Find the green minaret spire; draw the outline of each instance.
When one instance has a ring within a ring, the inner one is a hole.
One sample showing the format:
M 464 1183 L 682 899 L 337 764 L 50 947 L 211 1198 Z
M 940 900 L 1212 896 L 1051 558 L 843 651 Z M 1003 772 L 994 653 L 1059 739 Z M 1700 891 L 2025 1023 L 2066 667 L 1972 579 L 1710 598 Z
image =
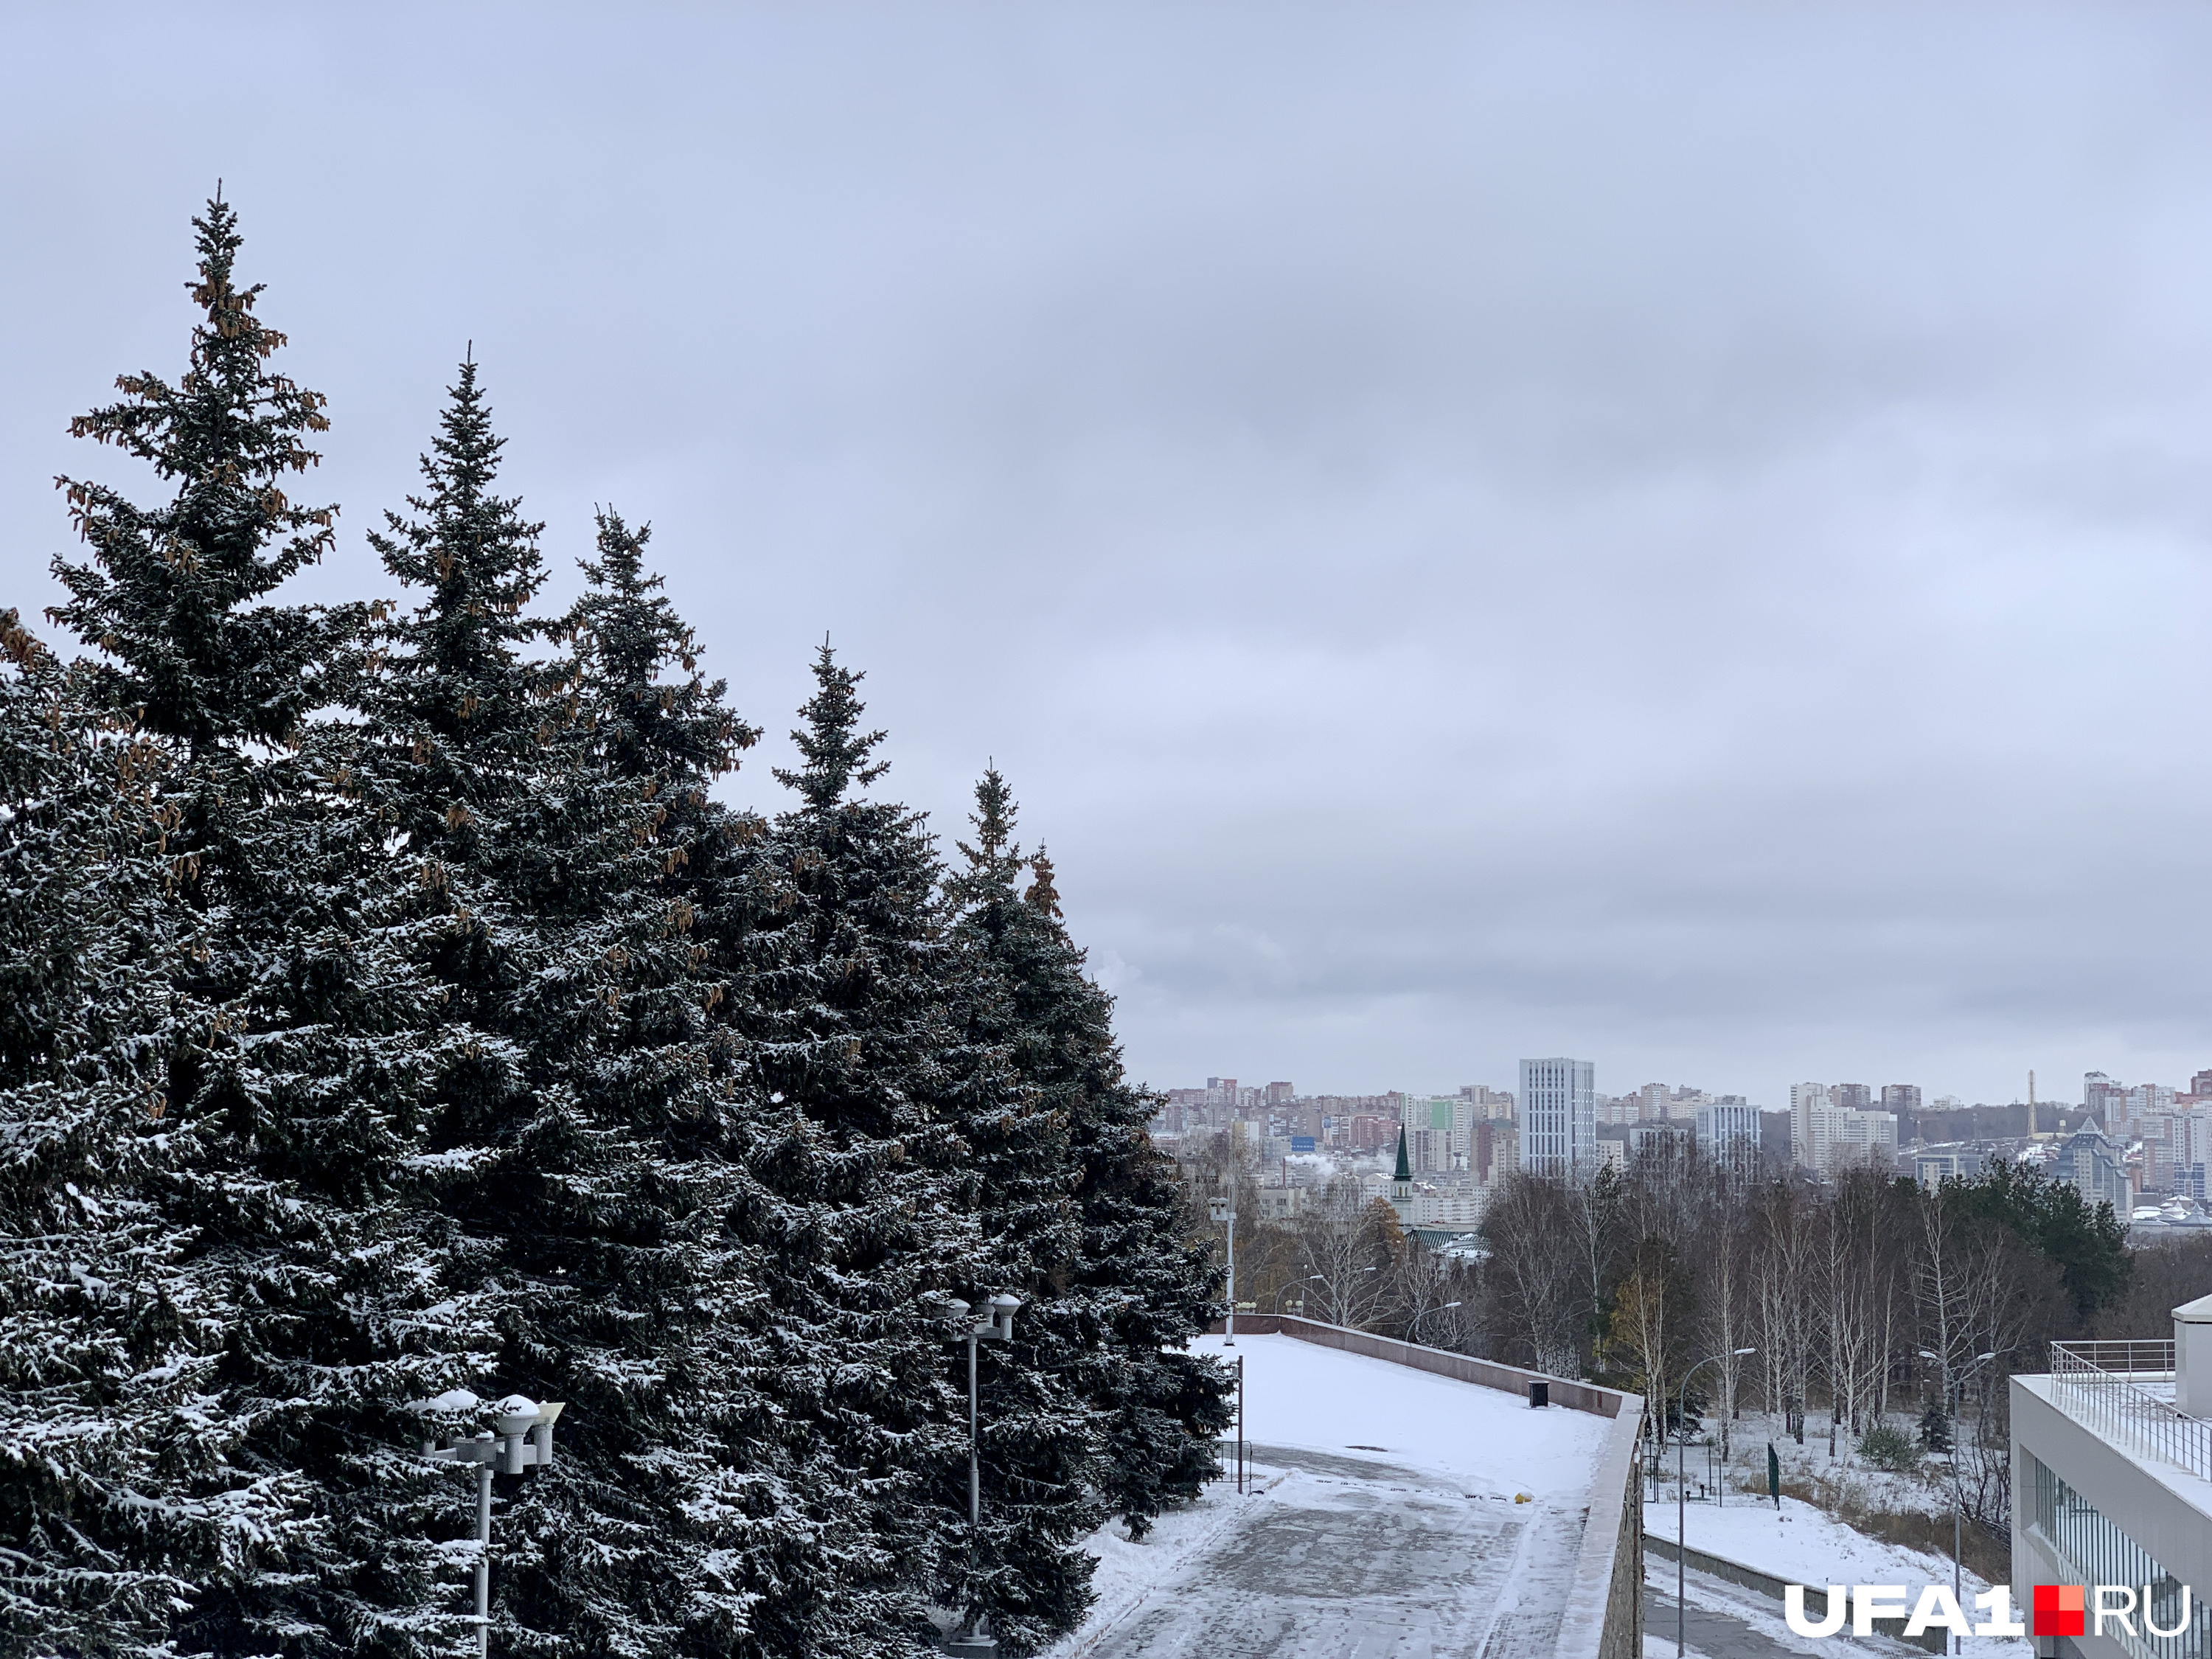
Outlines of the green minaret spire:
M 1402 1122 L 1399 1133 L 1394 1182 L 1403 1183 L 1410 1183 L 1412 1176 L 1408 1161 L 1406 1131 Z

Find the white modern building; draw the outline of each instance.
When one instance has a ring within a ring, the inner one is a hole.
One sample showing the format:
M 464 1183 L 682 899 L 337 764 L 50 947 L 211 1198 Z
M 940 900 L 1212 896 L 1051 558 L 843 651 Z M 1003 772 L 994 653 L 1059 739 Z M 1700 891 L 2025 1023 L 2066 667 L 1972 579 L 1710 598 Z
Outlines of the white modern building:
M 1741 1096 L 1726 1096 L 1696 1107 L 1695 1126 L 1698 1146 L 1708 1161 L 1726 1169 L 1747 1173 L 1757 1168 L 1760 1149 L 1761 1130 L 1759 1109 Z
M 1878 1110 L 1838 1108 L 1831 1112 L 1828 1136 L 1828 1160 L 1822 1172 L 1832 1174 L 1848 1164 L 1871 1164 L 1886 1171 L 1893 1167 L 1898 1143 L 1898 1122 L 1895 1115 Z
M 1825 1170 L 1828 1161 L 1828 1127 L 1834 1104 L 1826 1086 L 1808 1081 L 1790 1086 L 1791 1155 L 1794 1162 L 1805 1169 Z
M 1886 1170 L 1893 1166 L 1898 1143 L 1898 1118 L 1895 1113 L 1838 1103 L 1834 1091 L 1814 1082 L 1791 1085 L 1792 1158 L 1797 1164 L 1823 1176 L 1830 1176 L 1848 1164 L 1869 1163 Z M 1852 1085 L 1861 1095 L 1864 1088 Z
M 2011 1377 L 2013 1601 L 2043 1659 L 2196 1659 L 2212 1651 L 2212 1296 L 2173 1310 L 2174 1340 L 2052 1344 L 2051 1373 Z M 2080 1588 L 2079 1598 L 2048 1593 L 2049 1609 L 2038 1618 L 2036 1587 Z M 2080 1634 L 2039 1632 L 2039 1626 L 2070 1626 L 2078 1615 Z
M 1558 1176 L 1594 1171 L 1597 1157 L 1594 1062 L 1560 1057 L 1519 1061 L 1522 1167 L 1532 1172 Z

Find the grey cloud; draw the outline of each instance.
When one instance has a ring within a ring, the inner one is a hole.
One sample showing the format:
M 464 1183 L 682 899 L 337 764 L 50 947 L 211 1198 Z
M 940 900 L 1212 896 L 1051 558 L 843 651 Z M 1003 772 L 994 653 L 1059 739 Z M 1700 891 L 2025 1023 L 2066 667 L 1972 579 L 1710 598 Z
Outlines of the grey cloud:
M 1834 6 L 1634 8 L 853 8 L 696 12 L 17 13 L 0 58 L 0 178 L 16 253 L 0 277 L 17 330 L 0 343 L 0 603 L 40 605 L 64 528 L 47 478 L 95 466 L 58 434 L 120 368 L 175 362 L 188 210 L 224 175 L 301 378 L 334 397 L 326 491 L 346 503 L 344 557 L 304 586 L 331 592 L 374 579 L 358 533 L 401 494 L 463 341 L 477 342 L 520 489 L 563 560 L 584 550 L 594 501 L 652 520 L 673 590 L 775 750 L 824 628 L 865 667 L 902 790 L 953 829 L 986 755 L 1007 766 L 1121 1007 L 1133 1061 L 1163 1085 L 1224 1071 L 1346 1089 L 1506 1079 L 1521 1053 L 1588 1053 L 1610 1085 L 1665 1075 L 1778 1100 L 1793 1077 L 1911 1079 L 1973 1098 L 2099 1068 L 2177 1081 L 2208 1061 L 2203 740 L 2212 369 L 2212 128 L 2200 94 L 2212 22 L 2179 8 Z M 736 787 L 769 804 L 768 755 Z

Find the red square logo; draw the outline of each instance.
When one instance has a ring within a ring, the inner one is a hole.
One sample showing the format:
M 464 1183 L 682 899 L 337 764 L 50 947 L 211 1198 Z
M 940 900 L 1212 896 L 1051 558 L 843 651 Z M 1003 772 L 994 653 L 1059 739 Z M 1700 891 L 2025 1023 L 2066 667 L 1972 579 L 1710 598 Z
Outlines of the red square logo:
M 2084 1585 L 2035 1585 L 2033 1598 L 2033 1635 L 2079 1637 L 2085 1633 L 2086 1593 Z

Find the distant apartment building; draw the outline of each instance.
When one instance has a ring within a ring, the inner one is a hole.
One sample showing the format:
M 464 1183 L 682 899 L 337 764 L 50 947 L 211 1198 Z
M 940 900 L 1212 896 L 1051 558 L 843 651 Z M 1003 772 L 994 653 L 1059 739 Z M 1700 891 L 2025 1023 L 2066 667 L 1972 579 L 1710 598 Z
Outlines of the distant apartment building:
M 1289 1106 L 1296 1097 L 1292 1082 L 1286 1081 L 1272 1081 L 1266 1085 L 1264 1093 L 1264 1103 L 1271 1109 Z
M 1959 1142 L 1917 1148 L 1911 1156 L 1913 1178 L 1923 1187 L 1936 1187 L 1948 1179 L 1973 1179 L 1986 1167 L 1988 1149 L 1971 1142 Z
M 1559 1176 L 1592 1172 L 1595 1146 L 1594 1062 L 1563 1057 L 1520 1060 L 1519 1087 L 1522 1164 L 1531 1172 Z
M 2155 1117 L 2173 1113 L 2177 1108 L 2177 1091 L 2170 1087 L 2148 1084 L 2136 1085 L 2116 1096 L 2107 1094 L 2104 1127 L 2116 1139 L 2124 1143 L 2138 1137 Z
M 2085 1073 L 2082 1100 L 2082 1107 L 2100 1121 L 2109 1121 L 2109 1102 L 2117 1097 L 2124 1097 L 2125 1087 L 2115 1082 L 2105 1073 L 2093 1071 Z
M 1449 1169 L 1449 1132 L 1440 1132 L 1429 1127 L 1409 1127 L 1405 1131 L 1406 1143 L 1413 1170 L 1423 1175 Z
M 1516 1097 L 1512 1091 L 1493 1090 L 1486 1085 L 1471 1085 L 1462 1086 L 1458 1091 L 1458 1098 L 1468 1104 L 1472 1119 L 1510 1119 L 1516 1115 Z
M 2132 1197 L 2119 1146 L 2097 1128 L 2089 1126 L 2057 1144 L 2048 1169 L 2053 1178 L 2074 1186 L 2089 1205 L 2109 1204 L 2124 1221 L 2132 1206 Z
M 1354 1115 L 1350 1121 L 1348 1139 L 1350 1150 L 1356 1152 L 1370 1152 L 1381 1149 L 1393 1141 L 1398 1125 L 1380 1114 L 1363 1113 Z
M 1874 1092 L 1869 1085 L 1856 1083 L 1839 1083 L 1831 1086 L 1830 1094 L 1832 1103 L 1840 1109 L 1863 1111 L 1872 1109 L 1875 1105 Z
M 1852 1164 L 1869 1164 L 1885 1169 L 1893 1167 L 1899 1120 L 1894 1113 L 1838 1103 L 1833 1088 L 1810 1082 L 1791 1086 L 1792 1158 L 1799 1165 L 1827 1176 Z M 1868 1099 L 1871 1094 L 1865 1085 L 1838 1085 L 1854 1091 L 1853 1098 Z
M 2208 1168 L 2212 1168 L 2212 1108 L 2199 1107 L 2173 1115 L 2166 1126 L 2160 1146 L 2171 1173 L 2158 1190 L 2206 1202 L 2208 1196 Z M 2146 1139 L 2147 1150 L 2153 1144 Z
M 1697 1144 L 1710 1163 L 1744 1174 L 1755 1170 L 1759 1161 L 1761 1130 L 1759 1109 L 1741 1096 L 1723 1096 L 1697 1107 L 1694 1122 Z
M 1627 1126 L 1626 1142 L 1630 1158 L 1641 1164 L 1686 1164 L 1695 1148 L 1695 1132 L 1691 1125 L 1662 1119 L 1643 1120 Z
M 1484 1120 L 1474 1125 L 1468 1158 L 1468 1170 L 1477 1182 L 1486 1187 L 1496 1184 L 1507 1171 L 1520 1167 L 1518 1125 L 1509 1119 Z
M 1893 1084 L 1881 1087 L 1879 1103 L 1881 1109 L 1893 1113 L 1917 1112 L 1922 1108 L 1922 1091 L 1918 1085 Z
M 1478 1188 L 1462 1188 L 1445 1190 L 1417 1188 L 1413 1196 L 1409 1221 L 1412 1225 L 1446 1231 L 1474 1231 L 1479 1228 L 1489 1198 L 1488 1190 Z
M 1886 1172 L 1893 1169 L 1898 1146 L 1898 1120 L 1893 1114 L 1878 1110 L 1843 1108 L 1833 1111 L 1829 1137 L 1829 1162 L 1821 1173 L 1832 1175 L 1851 1164 L 1867 1164 Z
M 1790 1086 L 1791 1153 L 1793 1162 L 1804 1168 L 1818 1170 L 1826 1169 L 1828 1153 L 1828 1133 L 1833 1103 L 1827 1086 L 1808 1081 Z

